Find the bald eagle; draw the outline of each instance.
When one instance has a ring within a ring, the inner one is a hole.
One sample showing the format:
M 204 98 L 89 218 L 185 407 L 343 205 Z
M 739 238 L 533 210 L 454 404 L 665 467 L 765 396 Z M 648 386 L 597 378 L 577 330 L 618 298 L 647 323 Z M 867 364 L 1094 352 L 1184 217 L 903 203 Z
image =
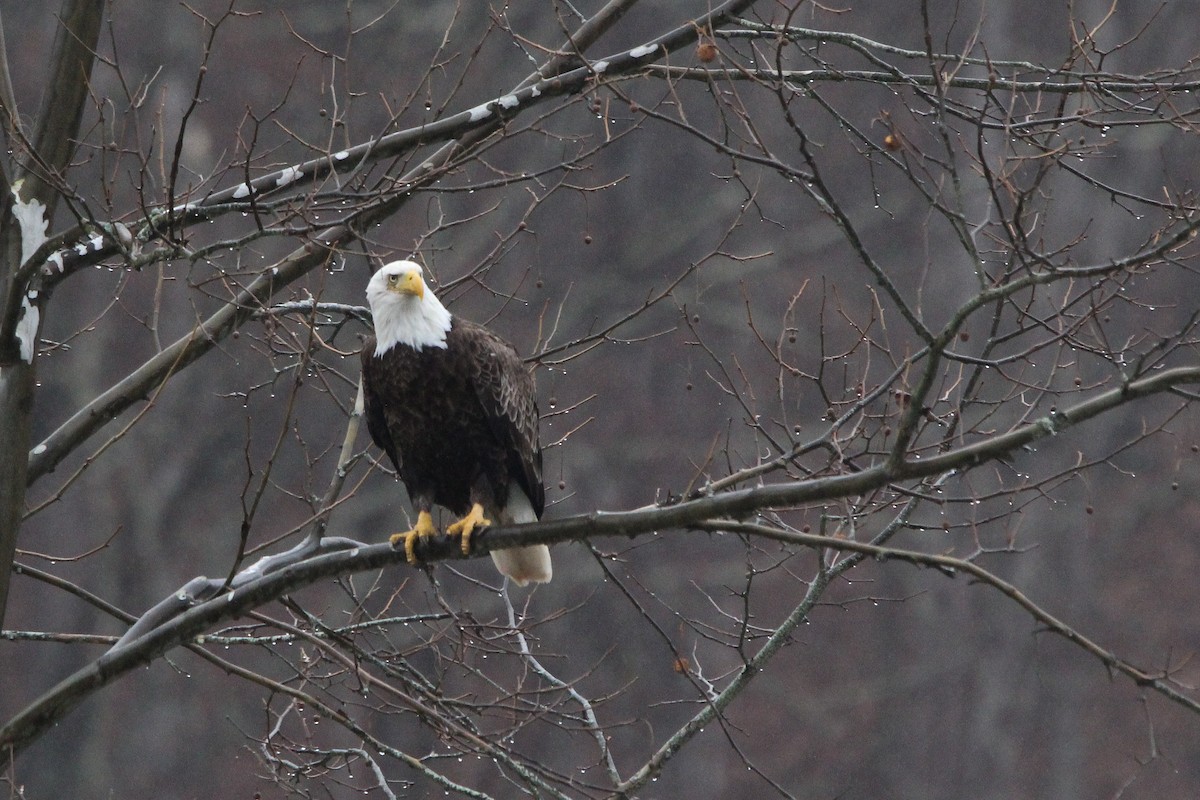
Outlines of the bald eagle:
M 447 528 L 447 533 L 461 537 L 463 553 L 469 553 L 472 532 L 487 525 L 535 522 L 544 510 L 544 493 L 534 377 L 511 345 L 488 329 L 452 315 L 425 285 L 421 266 L 410 261 L 396 261 L 381 267 L 369 281 L 366 293 L 373 317 L 375 335 L 368 338 L 361 353 L 363 391 L 368 429 L 374 442 L 388 455 L 405 485 L 417 517 L 415 528 L 391 536 L 393 547 L 403 541 L 409 562 L 415 563 L 415 538 L 438 533 L 430 512 L 436 503 L 461 518 Z M 498 571 L 520 585 L 551 580 L 550 550 L 543 544 L 491 552 Z

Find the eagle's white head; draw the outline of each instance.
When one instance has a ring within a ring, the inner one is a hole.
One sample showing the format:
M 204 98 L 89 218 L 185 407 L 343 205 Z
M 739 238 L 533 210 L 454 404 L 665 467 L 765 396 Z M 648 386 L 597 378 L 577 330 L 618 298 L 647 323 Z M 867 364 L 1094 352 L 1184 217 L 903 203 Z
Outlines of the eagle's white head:
M 367 286 L 366 295 L 372 313 L 377 343 L 375 354 L 382 355 L 398 344 L 407 345 L 418 350 L 428 347 L 445 348 L 447 334 L 451 326 L 451 314 L 431 291 L 427 291 L 421 266 L 411 261 L 402 260 L 386 264 L 373 275 Z

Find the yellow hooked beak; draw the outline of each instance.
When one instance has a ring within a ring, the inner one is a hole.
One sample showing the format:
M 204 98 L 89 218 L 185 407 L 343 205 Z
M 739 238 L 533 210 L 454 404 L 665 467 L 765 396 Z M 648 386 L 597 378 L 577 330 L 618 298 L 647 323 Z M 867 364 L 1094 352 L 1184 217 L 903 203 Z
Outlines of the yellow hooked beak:
M 401 294 L 408 294 L 423 299 L 425 291 L 424 283 L 420 275 L 415 270 L 397 275 L 388 276 L 389 288 Z

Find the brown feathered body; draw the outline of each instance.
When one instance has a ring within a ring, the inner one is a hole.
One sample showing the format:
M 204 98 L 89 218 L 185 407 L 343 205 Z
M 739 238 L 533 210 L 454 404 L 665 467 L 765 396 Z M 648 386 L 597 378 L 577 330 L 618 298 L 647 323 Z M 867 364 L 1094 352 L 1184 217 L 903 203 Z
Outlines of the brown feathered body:
M 454 317 L 443 347 L 414 348 L 400 343 L 378 356 L 374 337 L 368 338 L 361 355 L 365 407 L 368 429 L 375 443 L 387 453 L 406 487 L 414 507 L 427 510 L 433 502 L 458 515 L 464 515 L 476 501 L 502 522 L 527 522 L 508 513 L 511 486 L 518 486 L 528 500 L 536 520 L 544 509 L 541 451 L 538 442 L 538 413 L 534 377 L 511 345 L 484 327 Z

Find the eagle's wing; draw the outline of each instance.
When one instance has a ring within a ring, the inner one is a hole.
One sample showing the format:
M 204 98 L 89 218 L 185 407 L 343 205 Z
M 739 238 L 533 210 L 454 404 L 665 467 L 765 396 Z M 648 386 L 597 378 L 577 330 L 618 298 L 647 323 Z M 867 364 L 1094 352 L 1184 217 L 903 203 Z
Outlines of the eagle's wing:
M 391 437 L 383 401 L 375 384 L 375 374 L 379 363 L 374 357 L 376 342 L 374 335 L 365 339 L 363 348 L 360 354 L 361 362 L 361 377 L 364 396 L 364 410 L 368 430 L 374 443 L 387 454 L 396 470 L 400 471 L 401 457 Z
M 530 501 L 536 516 L 540 518 L 544 508 L 545 498 L 542 476 L 542 456 L 538 434 L 539 415 L 536 396 L 536 386 L 532 371 L 526 366 L 513 346 L 484 327 L 466 323 L 463 333 L 468 335 L 476 368 L 474 378 L 475 390 L 493 433 L 509 453 L 509 468 Z

